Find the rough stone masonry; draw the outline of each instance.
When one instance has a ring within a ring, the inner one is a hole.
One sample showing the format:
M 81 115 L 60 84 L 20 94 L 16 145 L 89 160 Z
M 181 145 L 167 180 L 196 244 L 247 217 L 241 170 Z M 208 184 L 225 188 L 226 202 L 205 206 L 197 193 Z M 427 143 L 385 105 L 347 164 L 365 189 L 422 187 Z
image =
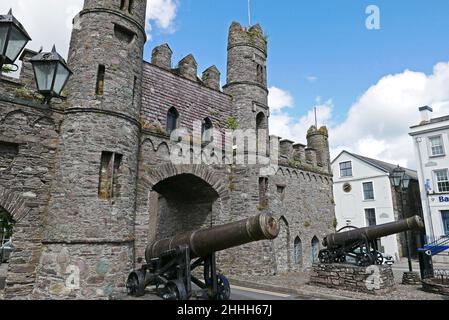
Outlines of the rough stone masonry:
M 279 142 L 279 165 L 272 175 L 262 175 L 260 164 L 223 164 L 220 136 L 192 141 L 192 146 L 182 149 L 170 136 L 174 129 L 187 128 L 184 138 L 195 136 L 193 122 L 200 122 L 200 132 L 213 129 L 222 134 L 228 130 L 251 130 L 268 139 L 270 109 L 268 105 L 267 70 L 268 43 L 260 24 L 247 28 L 235 22 L 229 28 L 227 82 L 221 90 L 220 71 L 214 66 L 207 68 L 199 78 L 196 59 L 190 54 L 173 66 L 171 48 L 166 44 L 155 47 L 150 63 L 143 60 L 146 1 L 93 0 L 85 0 L 83 10 L 75 17 L 68 62 L 73 73 L 62 99 L 53 99 L 50 105 L 42 105 L 36 98 L 29 58 L 36 53 L 26 49 L 22 56 L 23 66 L 20 79 L 0 77 L 0 204 L 15 220 L 14 238 L 15 250 L 9 263 L 4 294 L 5 299 L 105 299 L 124 292 L 127 274 L 143 262 L 145 246 L 150 242 L 176 233 L 238 220 L 266 211 L 275 215 L 283 225 L 279 239 L 248 245 L 219 254 L 219 267 L 227 274 L 269 275 L 308 268 L 316 261 L 321 239 L 333 230 L 334 208 L 327 128 L 310 128 L 306 145 L 271 136 L 271 141 Z M 200 162 L 179 165 L 170 161 L 173 154 L 202 159 Z

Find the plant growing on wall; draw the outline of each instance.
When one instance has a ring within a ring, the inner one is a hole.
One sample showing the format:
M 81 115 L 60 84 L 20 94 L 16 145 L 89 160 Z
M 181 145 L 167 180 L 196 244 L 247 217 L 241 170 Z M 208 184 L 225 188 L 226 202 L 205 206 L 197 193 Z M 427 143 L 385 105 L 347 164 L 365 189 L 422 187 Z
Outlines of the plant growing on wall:
M 304 224 L 305 229 L 306 228 L 309 228 L 311 225 L 310 221 L 306 221 Z
M 239 125 L 237 119 L 235 117 L 231 117 L 227 119 L 227 123 L 226 123 L 228 128 L 234 131 L 238 129 L 239 127 Z

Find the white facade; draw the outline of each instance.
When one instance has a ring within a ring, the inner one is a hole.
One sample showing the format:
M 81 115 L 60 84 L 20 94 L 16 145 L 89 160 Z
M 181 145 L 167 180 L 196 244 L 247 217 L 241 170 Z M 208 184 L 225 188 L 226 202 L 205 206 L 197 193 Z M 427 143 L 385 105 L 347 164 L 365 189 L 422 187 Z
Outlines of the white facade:
M 411 135 L 414 141 L 415 152 L 418 165 L 419 180 L 423 211 L 426 227 L 426 232 L 430 242 L 437 240 L 443 236 L 449 235 L 449 129 L 449 117 L 430 119 L 431 108 L 425 107 L 420 109 L 423 116 L 423 122 L 419 125 L 411 128 Z
M 334 176 L 334 197 L 336 205 L 336 216 L 338 225 L 337 229 L 350 225 L 359 228 L 369 226 L 368 216 L 375 216 L 375 223 L 379 225 L 395 221 L 395 218 L 389 173 L 382 169 L 369 164 L 352 154 L 347 152 L 343 152 L 332 162 L 332 169 Z M 397 235 L 393 235 L 381 239 L 381 246 L 379 249 L 384 253 L 392 255 L 397 261 L 400 257 Z M 352 176 L 342 176 L 340 164 L 351 163 L 352 169 Z M 364 192 L 364 184 L 372 184 L 374 197 L 371 197 L 370 192 Z

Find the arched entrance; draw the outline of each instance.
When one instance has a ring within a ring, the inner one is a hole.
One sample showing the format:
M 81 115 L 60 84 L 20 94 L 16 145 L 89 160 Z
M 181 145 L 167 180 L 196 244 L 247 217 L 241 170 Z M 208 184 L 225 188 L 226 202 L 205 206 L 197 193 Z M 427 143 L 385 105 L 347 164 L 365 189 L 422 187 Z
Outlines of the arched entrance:
M 174 176 L 157 183 L 152 190 L 157 193 L 157 204 L 152 206 L 157 210 L 156 240 L 173 236 L 180 232 L 194 230 L 214 225 L 213 206 L 219 195 L 209 184 L 202 179 L 192 174 L 187 173 Z
M 0 290 L 4 289 L 6 284 L 6 280 L 8 265 L 13 249 L 13 245 L 12 240 L 14 221 L 11 215 L 7 210 L 0 206 Z
M 220 171 L 216 171 L 209 166 L 203 165 L 175 165 L 170 162 L 159 166 L 150 167 L 140 176 L 139 181 L 136 216 L 135 239 L 136 263 L 142 263 L 146 246 L 155 240 L 170 237 L 180 232 L 194 230 L 221 223 L 221 213 L 223 209 L 228 207 L 229 193 L 225 176 Z

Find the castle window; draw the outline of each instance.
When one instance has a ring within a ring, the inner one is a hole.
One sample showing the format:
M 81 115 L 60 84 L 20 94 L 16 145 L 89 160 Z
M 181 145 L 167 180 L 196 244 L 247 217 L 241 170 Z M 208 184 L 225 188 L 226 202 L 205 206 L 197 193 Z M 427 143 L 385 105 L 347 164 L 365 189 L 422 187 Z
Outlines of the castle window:
M 284 185 L 277 185 L 277 192 L 279 195 L 281 201 L 284 201 L 285 197 L 285 190 L 286 186 Z
M 167 123 L 166 128 L 167 134 L 171 135 L 172 132 L 177 129 L 179 114 L 175 107 L 168 110 L 167 117 Z
M 264 83 L 264 67 L 262 65 L 258 64 L 257 64 L 256 68 L 256 72 L 257 82 L 263 85 Z
M 126 4 L 126 0 L 121 0 L 120 9 L 121 10 L 125 10 Z
M 259 206 L 261 209 L 265 209 L 267 207 L 268 203 L 267 193 L 268 191 L 268 178 L 264 177 L 260 177 L 259 180 Z
M 266 131 L 268 128 L 266 118 L 264 113 L 262 112 L 261 112 L 257 115 L 256 120 L 256 131 L 257 147 L 256 145 L 257 150 L 257 154 L 259 154 L 259 150 L 262 154 L 268 155 L 268 150 L 267 131 Z
M 137 84 L 137 78 L 135 75 L 133 85 L 133 89 L 132 102 L 134 106 L 135 103 L 136 90 Z
M 103 65 L 99 65 L 98 69 L 96 87 L 96 94 L 97 96 L 101 96 L 104 94 L 104 90 L 105 72 L 105 66 Z
M 118 176 L 123 156 L 119 154 L 110 152 L 102 152 L 101 159 L 100 171 L 99 188 L 99 197 L 102 199 L 111 199 L 118 196 L 120 187 L 118 181 Z
M 297 237 L 294 242 L 294 253 L 293 251 L 294 259 L 293 258 L 295 265 L 302 265 L 302 242 L 300 238 L 298 237 Z
M 129 0 L 128 9 L 129 14 L 133 14 L 133 10 L 134 0 Z
M 116 24 L 114 26 L 114 34 L 117 39 L 126 44 L 127 44 L 131 43 L 134 39 L 136 35 L 134 32 L 120 25 Z
M 212 122 L 209 118 L 205 118 L 202 122 L 202 143 L 206 143 L 205 144 L 209 143 L 213 141 L 213 133 L 212 135 L 213 130 L 213 126 Z

